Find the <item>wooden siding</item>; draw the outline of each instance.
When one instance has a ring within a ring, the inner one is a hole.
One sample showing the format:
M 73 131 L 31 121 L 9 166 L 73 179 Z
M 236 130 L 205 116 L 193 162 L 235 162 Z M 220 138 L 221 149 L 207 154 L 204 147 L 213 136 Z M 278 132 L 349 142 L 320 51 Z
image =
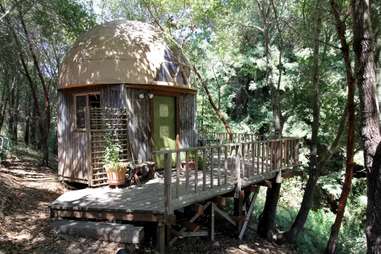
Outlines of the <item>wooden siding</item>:
M 100 93 L 101 107 L 116 108 L 125 108 L 128 113 L 128 131 L 133 157 L 133 159 L 143 161 L 152 160 L 152 149 L 153 145 L 152 134 L 152 114 L 153 108 L 152 99 L 148 99 L 149 90 L 129 88 L 125 85 L 111 85 L 105 86 L 68 90 L 60 90 L 58 93 L 58 142 L 59 176 L 63 177 L 67 180 L 81 182 L 87 182 L 89 178 L 91 155 L 88 154 L 90 150 L 90 135 L 85 131 L 79 131 L 75 130 L 75 121 L 74 94 Z M 170 96 L 176 96 L 177 101 L 178 113 L 177 128 L 179 132 L 181 140 L 181 145 L 183 148 L 196 146 L 197 142 L 196 123 L 195 118 L 196 106 L 195 95 L 191 94 L 170 94 Z M 139 98 L 139 94 L 144 94 L 144 99 Z
M 114 85 L 112 86 L 105 86 L 97 88 L 86 89 L 64 90 L 58 92 L 58 120 L 57 124 L 58 138 L 58 175 L 67 180 L 79 182 L 87 182 L 90 177 L 89 174 L 91 156 L 88 154 L 90 145 L 88 133 L 84 131 L 75 130 L 75 119 L 74 94 L 100 93 L 102 107 L 107 107 L 120 108 L 125 107 L 126 103 L 124 93 L 124 85 Z
M 129 116 L 129 136 L 134 160 L 138 160 L 145 161 L 152 159 L 151 155 L 152 151 L 151 128 L 151 112 L 150 107 L 151 101 L 148 97 L 145 90 L 126 88 L 126 105 Z M 144 98 L 140 99 L 138 94 L 145 94 Z
M 179 130 L 181 145 L 184 148 L 193 147 L 197 145 L 196 117 L 196 96 L 188 94 L 186 95 L 181 95 L 177 97 L 178 99 L 177 105 L 178 105 Z
M 87 159 L 87 151 L 86 147 L 87 143 L 87 134 L 83 131 L 75 131 L 74 110 L 73 96 L 69 96 L 60 92 L 59 93 L 58 124 L 58 157 L 59 163 L 58 174 L 63 177 L 71 179 L 74 181 L 88 180 L 88 172 L 87 170 L 89 165 Z

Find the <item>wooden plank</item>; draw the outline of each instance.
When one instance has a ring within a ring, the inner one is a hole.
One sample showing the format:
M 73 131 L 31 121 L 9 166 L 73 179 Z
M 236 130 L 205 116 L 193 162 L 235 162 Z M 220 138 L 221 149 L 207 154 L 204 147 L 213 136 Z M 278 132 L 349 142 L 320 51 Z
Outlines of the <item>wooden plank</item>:
M 211 209 L 211 220 L 210 235 L 211 241 L 214 241 L 215 239 L 215 206 L 212 202 Z
M 158 216 L 154 214 L 144 213 L 129 213 L 105 211 L 87 211 L 65 210 L 58 210 L 51 207 L 51 218 L 58 218 L 81 219 L 89 219 L 104 220 L 113 221 L 117 220 L 126 221 L 137 221 L 156 222 L 161 220 L 161 216 Z
M 137 227 L 130 224 L 104 223 L 106 222 L 79 221 L 67 220 L 57 220 L 52 222 L 53 230 L 58 233 L 71 235 L 74 236 L 94 239 L 112 242 L 125 243 L 129 243 L 136 244 L 141 243 L 144 236 L 144 227 Z
M 207 231 L 203 230 L 204 231 L 188 232 L 183 232 L 178 234 L 179 239 L 180 238 L 191 237 L 202 237 L 207 236 L 210 234 Z
M 241 228 L 239 235 L 239 239 L 242 240 L 247 228 L 251 218 L 252 214 L 254 210 L 255 201 L 259 191 L 259 187 L 258 186 L 254 192 L 253 192 L 248 211 L 247 211 L 244 222 Z
M 254 175 L 255 175 L 255 161 L 256 147 L 256 143 L 253 142 L 251 145 L 252 146 L 251 149 L 251 157 L 252 167 L 250 175 L 250 177 Z
M 214 168 L 213 155 L 213 148 L 210 148 L 209 161 L 210 177 L 210 186 L 211 190 L 213 188 L 214 176 L 214 171 L 213 173 Z
M 188 165 L 190 162 L 189 157 L 189 153 L 188 151 L 184 153 L 186 154 L 185 158 L 185 189 L 187 193 L 189 189 L 189 165 Z
M 169 215 L 173 213 L 172 200 L 172 186 L 171 182 L 172 174 L 171 170 L 172 160 L 171 162 L 172 157 L 171 154 L 167 153 L 164 156 L 164 199 L 165 215 Z
M 178 198 L 180 194 L 180 152 L 176 152 L 176 174 L 175 191 L 175 197 Z
M 261 159 L 261 172 L 260 172 L 261 174 L 265 172 L 266 171 L 264 167 L 265 167 L 265 160 L 266 152 L 265 143 L 263 142 L 261 142 L 261 150 L 262 154 Z
M 224 146 L 224 184 L 227 184 L 228 172 L 228 146 Z
M 221 184 L 221 179 L 219 178 L 221 178 L 220 174 L 222 173 L 220 173 L 221 167 L 221 147 L 217 147 L 219 148 L 216 148 L 217 152 L 217 162 L 216 166 L 217 172 L 217 186 L 220 186 Z
M 208 202 L 204 204 L 201 208 L 202 212 L 199 211 L 199 209 L 196 209 L 197 211 L 193 217 L 189 220 L 189 223 L 194 223 L 200 216 L 204 214 L 204 212 L 211 204 L 211 202 L 209 200 Z M 171 247 L 178 238 L 176 235 L 174 238 L 169 241 L 169 244 Z M 186 228 L 184 227 L 177 232 L 182 233 L 186 231 Z
M 217 206 L 214 204 L 213 204 L 215 212 L 216 212 L 229 222 L 234 226 L 237 226 L 236 220 L 235 222 L 227 213 L 222 210 Z
M 166 230 L 166 225 L 160 222 L 159 221 L 157 228 L 157 239 L 158 239 L 157 243 L 157 247 L 156 247 L 160 254 L 165 254 L 166 248 L 165 242 Z
M 203 174 L 203 179 L 202 190 L 205 191 L 206 189 L 206 166 L 207 168 L 206 161 L 206 151 L 207 150 L 203 149 L 203 166 L 202 170 Z
M 243 179 L 245 176 L 245 154 L 246 156 L 245 151 L 246 153 L 245 149 L 246 145 L 245 147 L 245 143 L 241 143 L 240 147 L 241 149 L 241 161 L 242 159 L 241 166 L 241 172 L 240 174 Z
M 194 163 L 195 161 L 195 168 L 194 173 L 195 177 L 194 184 L 194 192 L 197 192 L 198 190 L 198 168 L 199 170 L 198 165 L 199 164 L 198 157 L 199 159 L 198 155 L 198 151 L 196 151 L 195 156 Z

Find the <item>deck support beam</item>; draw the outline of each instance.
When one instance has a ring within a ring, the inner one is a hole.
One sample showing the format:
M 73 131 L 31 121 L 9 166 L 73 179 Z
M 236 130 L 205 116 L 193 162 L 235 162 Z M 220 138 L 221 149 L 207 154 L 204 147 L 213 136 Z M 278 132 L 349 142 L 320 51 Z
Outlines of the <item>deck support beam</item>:
M 240 230 L 239 235 L 239 239 L 242 240 L 246 231 L 251 218 L 253 212 L 256 199 L 259 191 L 259 187 L 257 187 L 253 190 L 252 195 L 252 196 L 249 203 L 244 222 Z
M 166 227 L 165 223 L 161 222 L 159 222 L 157 226 L 157 238 L 156 247 L 157 251 L 161 254 L 165 254 L 166 246 L 165 242 L 166 234 Z

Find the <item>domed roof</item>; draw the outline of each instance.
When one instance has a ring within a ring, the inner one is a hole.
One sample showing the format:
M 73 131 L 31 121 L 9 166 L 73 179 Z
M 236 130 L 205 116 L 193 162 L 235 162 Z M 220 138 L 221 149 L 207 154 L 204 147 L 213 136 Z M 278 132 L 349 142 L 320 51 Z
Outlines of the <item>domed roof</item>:
M 121 84 L 162 85 L 184 87 L 190 88 L 189 80 L 190 70 L 189 64 L 176 43 L 171 40 L 167 39 L 163 33 L 152 25 L 136 21 L 114 21 L 97 26 L 84 34 L 76 41 L 65 57 L 61 67 L 59 78 L 59 89 L 74 87 L 79 87 L 100 84 Z

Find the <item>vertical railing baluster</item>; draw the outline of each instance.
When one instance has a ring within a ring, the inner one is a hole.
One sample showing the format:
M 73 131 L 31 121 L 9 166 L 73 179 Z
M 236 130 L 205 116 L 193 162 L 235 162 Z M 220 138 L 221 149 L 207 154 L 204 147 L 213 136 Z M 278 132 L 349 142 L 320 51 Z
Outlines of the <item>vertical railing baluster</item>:
M 226 144 L 224 147 L 224 184 L 227 184 L 228 170 L 228 147 Z
M 281 169 L 283 168 L 284 160 L 283 152 L 284 148 L 284 140 L 280 140 L 280 169 Z
M 197 192 L 198 188 L 198 150 L 195 150 L 195 157 L 194 161 L 195 165 L 194 164 L 195 172 L 194 171 L 195 178 L 194 191 Z
M 241 166 L 242 164 L 241 169 L 241 173 L 243 179 L 245 176 L 245 143 L 241 143 Z
M 261 159 L 261 172 L 259 173 L 263 174 L 265 169 L 264 168 L 265 164 L 264 166 L 265 160 L 265 149 L 266 151 L 264 141 L 262 141 L 261 144 L 261 150 L 262 154 Z
M 252 141 L 251 145 L 252 147 L 251 151 L 252 159 L 252 165 L 251 176 L 254 176 L 255 174 L 255 160 L 256 146 L 255 142 Z
M 206 163 L 207 165 L 206 160 L 206 150 L 204 147 L 203 152 L 203 164 L 202 162 L 203 166 L 202 170 L 203 172 L 203 184 L 202 189 L 205 190 L 206 190 L 206 167 L 207 167 Z
M 210 188 L 213 188 L 213 180 L 214 182 L 213 175 L 213 169 L 214 165 L 213 160 L 213 148 L 210 148 L 209 160 L 210 170 Z
M 295 144 L 296 142 L 295 148 L 296 146 L 295 153 L 295 161 L 296 161 L 295 165 L 297 165 L 299 162 L 299 155 L 298 157 L 299 153 L 299 143 L 298 141 L 300 140 L 296 139 L 295 140 Z
M 288 167 L 289 166 L 288 151 L 288 139 L 285 139 L 284 148 L 284 159 L 285 167 Z
M 241 164 L 240 156 L 238 153 L 236 156 L 235 154 L 234 161 L 235 171 L 237 184 L 237 188 L 235 189 L 240 190 L 242 185 L 241 178 L 241 167 L 240 162 Z
M 256 175 L 260 173 L 260 159 L 261 155 L 260 157 L 261 151 L 260 149 L 261 145 L 260 147 L 260 142 L 256 142 L 256 160 L 257 162 L 256 173 L 255 173 Z
M 185 153 L 185 187 L 186 193 L 189 189 L 189 162 L 190 164 L 189 157 L 189 153 L 187 150 Z
M 172 176 L 172 153 L 165 153 L 164 156 L 164 199 L 165 211 L 166 215 L 172 214 L 173 211 L 172 206 L 172 192 L 171 188 L 172 188 L 171 182 Z
M 176 185 L 175 189 L 176 191 L 175 196 L 176 198 L 179 197 L 180 187 L 180 154 L 178 150 L 176 153 Z
M 217 154 L 218 152 L 217 157 L 218 157 L 217 172 L 217 181 L 219 187 L 221 184 L 220 176 L 221 164 L 221 145 L 219 145 L 217 149 Z

